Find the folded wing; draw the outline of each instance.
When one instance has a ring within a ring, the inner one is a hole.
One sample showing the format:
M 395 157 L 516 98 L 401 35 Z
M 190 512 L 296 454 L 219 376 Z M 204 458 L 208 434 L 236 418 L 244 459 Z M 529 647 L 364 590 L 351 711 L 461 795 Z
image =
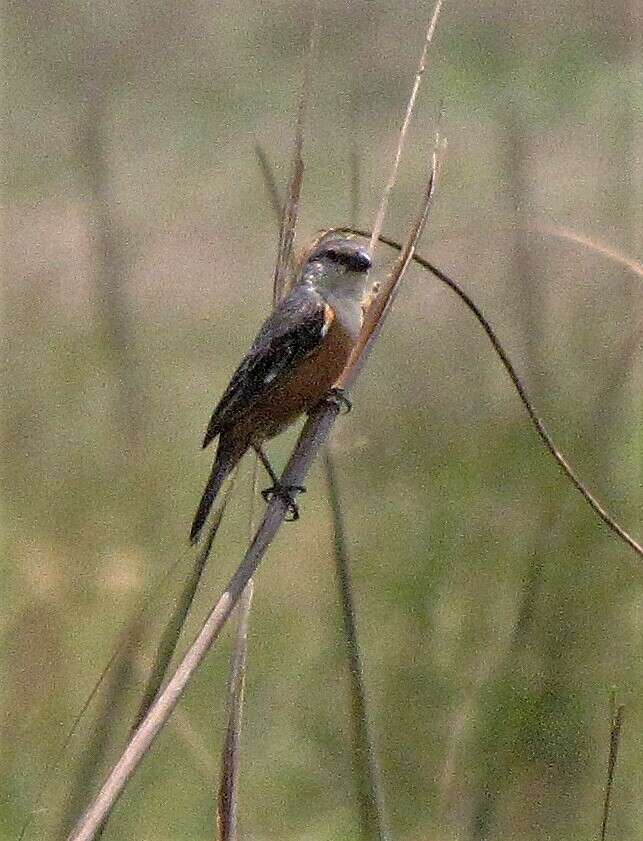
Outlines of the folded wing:
M 333 316 L 331 309 L 315 291 L 303 285 L 294 289 L 278 306 L 264 323 L 247 355 L 233 376 L 209 423 L 203 444 L 204 448 L 226 427 L 242 417 L 258 398 L 262 397 L 282 381 L 296 365 L 317 349 L 325 336 Z

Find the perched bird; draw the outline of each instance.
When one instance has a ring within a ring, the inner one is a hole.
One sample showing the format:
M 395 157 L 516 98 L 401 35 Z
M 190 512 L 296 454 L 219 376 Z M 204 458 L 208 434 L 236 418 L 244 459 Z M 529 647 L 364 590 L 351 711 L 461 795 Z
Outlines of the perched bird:
M 278 493 L 288 501 L 296 519 L 297 510 L 288 489 L 280 486 L 261 448 L 263 442 L 278 434 L 305 412 L 312 410 L 328 395 L 343 370 L 360 332 L 363 320 L 362 304 L 366 297 L 371 260 L 367 251 L 353 240 L 331 233 L 318 241 L 306 258 L 300 273 L 290 292 L 277 306 L 262 326 L 250 350 L 237 369 L 210 420 L 203 443 L 206 448 L 218 435 L 219 441 L 212 470 L 192 524 L 189 540 L 196 542 L 222 483 L 250 447 L 256 449 L 272 478 L 273 486 L 267 493 Z

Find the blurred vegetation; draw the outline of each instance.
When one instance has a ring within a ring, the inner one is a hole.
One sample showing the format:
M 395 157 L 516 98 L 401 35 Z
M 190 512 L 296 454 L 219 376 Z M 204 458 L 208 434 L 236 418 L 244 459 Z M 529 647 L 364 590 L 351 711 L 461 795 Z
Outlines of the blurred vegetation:
M 0 838 L 15 839 L 28 811 L 39 810 L 28 837 L 55 837 L 79 795 L 82 745 L 98 739 L 91 709 L 42 803 L 37 800 L 50 764 L 125 624 L 186 545 L 187 530 L 211 460 L 198 449 L 208 415 L 269 306 L 277 232 L 252 149 L 258 139 L 270 151 L 283 184 L 311 3 L 203 2 L 9 2 L 4 21 L 5 100 L 3 281 L 2 634 L 2 773 L 0 777 Z M 609 837 L 634 840 L 643 824 L 642 569 L 576 496 L 536 439 L 506 378 L 474 319 L 432 278 L 414 269 L 354 396 L 355 410 L 336 427 L 341 485 L 353 558 L 361 640 L 395 839 L 588 839 L 599 831 L 609 734 L 608 694 L 613 685 L 626 708 Z M 567 225 L 640 259 L 642 67 L 640 10 L 634 2 L 491 3 L 446 3 L 387 231 L 402 234 L 416 204 L 440 111 L 449 149 L 432 222 L 421 249 L 465 284 L 493 322 L 560 445 L 601 499 L 639 537 L 641 530 L 641 278 L 589 250 L 534 231 L 537 222 Z M 299 524 L 284 528 L 258 577 L 251 629 L 240 821 L 246 837 L 332 839 L 356 836 L 347 718 L 347 682 L 331 556 L 329 510 L 318 471 L 310 478 Z M 325 2 L 307 143 L 301 241 L 322 226 L 348 221 L 351 139 L 360 146 L 364 225 L 372 220 L 430 8 L 417 3 Z M 213 838 L 216 788 L 207 760 L 217 761 L 223 731 L 228 645 L 222 639 L 115 811 L 108 838 Z M 186 640 L 240 558 L 247 529 L 248 493 L 240 490 L 228 516 Z M 186 570 L 182 564 L 154 600 L 137 632 L 152 640 Z M 124 669 L 124 707 L 136 710 L 137 680 Z M 280 465 L 294 437 L 292 432 L 269 448 Z M 96 788 L 84 764 L 85 794 Z M 119 712 L 121 740 L 130 719 Z

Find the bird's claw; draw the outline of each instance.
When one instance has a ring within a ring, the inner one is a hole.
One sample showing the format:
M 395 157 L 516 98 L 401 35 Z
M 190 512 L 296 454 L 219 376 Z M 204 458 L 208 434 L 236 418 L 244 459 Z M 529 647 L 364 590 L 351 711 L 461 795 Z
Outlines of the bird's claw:
M 299 509 L 293 494 L 297 492 L 302 493 L 306 493 L 306 487 L 299 485 L 293 485 L 285 486 L 276 484 L 271 487 L 263 490 L 260 494 L 267 503 L 272 498 L 276 496 L 283 500 L 287 506 L 287 511 L 291 514 L 284 519 L 288 522 L 293 522 L 299 520 Z
M 343 414 L 348 414 L 352 409 L 352 403 L 346 395 L 345 390 L 339 387 L 335 387 L 331 389 L 326 397 L 326 401 L 333 403 L 339 407 L 340 411 L 343 409 Z

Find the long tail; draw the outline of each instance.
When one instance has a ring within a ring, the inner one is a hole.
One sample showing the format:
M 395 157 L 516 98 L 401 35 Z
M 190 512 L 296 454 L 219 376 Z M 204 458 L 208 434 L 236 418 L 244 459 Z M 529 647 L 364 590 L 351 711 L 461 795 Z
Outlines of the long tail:
M 193 544 L 197 542 L 201 531 L 216 497 L 225 479 L 239 460 L 242 454 L 240 454 L 224 440 L 220 439 L 214 463 L 209 478 L 202 496 L 191 527 L 190 536 L 190 542 Z

